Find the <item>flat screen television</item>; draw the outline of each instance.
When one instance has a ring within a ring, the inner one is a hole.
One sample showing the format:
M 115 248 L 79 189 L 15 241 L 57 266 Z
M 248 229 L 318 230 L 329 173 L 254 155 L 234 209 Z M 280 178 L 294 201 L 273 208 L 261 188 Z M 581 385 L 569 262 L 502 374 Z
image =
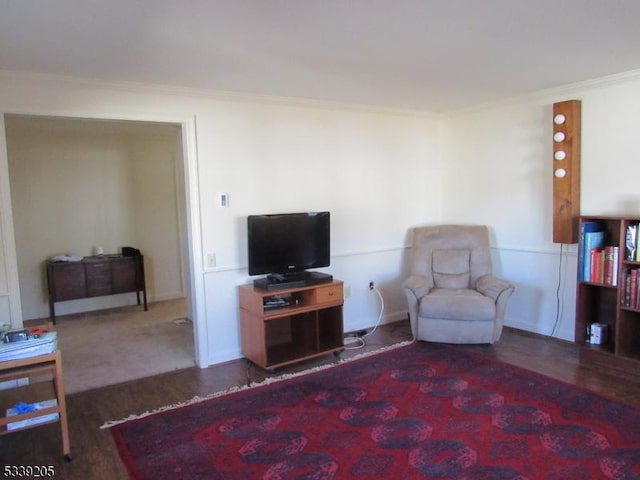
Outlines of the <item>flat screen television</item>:
M 248 271 L 250 276 L 267 274 L 266 280 L 260 280 L 265 287 L 265 281 L 270 285 L 280 284 L 284 287 L 293 284 L 307 283 L 315 278 L 331 277 L 306 270 L 330 266 L 330 211 L 321 212 L 304 212 L 279 214 L 249 215 L 247 219 L 248 249 Z

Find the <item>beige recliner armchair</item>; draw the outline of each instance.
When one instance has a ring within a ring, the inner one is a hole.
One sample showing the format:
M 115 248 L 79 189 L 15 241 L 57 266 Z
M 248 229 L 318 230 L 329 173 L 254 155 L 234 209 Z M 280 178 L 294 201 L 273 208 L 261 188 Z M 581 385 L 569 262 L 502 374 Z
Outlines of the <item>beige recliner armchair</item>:
M 462 344 L 495 343 L 501 335 L 506 304 L 514 289 L 513 284 L 492 275 L 488 230 L 486 226 L 441 225 L 414 228 L 410 277 L 402 284 L 408 301 L 411 328 L 415 340 Z

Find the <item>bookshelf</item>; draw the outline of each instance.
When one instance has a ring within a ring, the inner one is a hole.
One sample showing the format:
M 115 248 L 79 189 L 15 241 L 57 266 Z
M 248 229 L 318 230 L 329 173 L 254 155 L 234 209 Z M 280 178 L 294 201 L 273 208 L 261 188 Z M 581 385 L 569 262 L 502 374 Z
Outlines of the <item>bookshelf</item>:
M 610 353 L 620 357 L 640 360 L 640 254 L 638 254 L 638 245 L 640 226 L 640 216 L 633 217 L 621 216 L 581 216 L 577 274 L 575 341 L 592 349 Z M 627 234 L 629 227 L 635 227 L 635 240 L 636 246 L 635 250 L 629 250 L 627 243 Z M 589 231 L 602 233 L 594 249 L 588 246 Z M 597 334 L 602 334 L 599 341 Z

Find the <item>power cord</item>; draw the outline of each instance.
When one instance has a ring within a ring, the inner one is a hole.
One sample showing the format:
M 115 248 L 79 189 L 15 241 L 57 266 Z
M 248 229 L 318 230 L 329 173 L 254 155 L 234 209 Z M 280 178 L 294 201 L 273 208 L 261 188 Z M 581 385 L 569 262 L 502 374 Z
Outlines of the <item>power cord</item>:
M 556 330 L 558 329 L 562 315 L 562 301 L 560 293 L 561 293 L 562 281 L 562 267 L 564 255 L 563 245 L 561 242 L 560 247 L 560 255 L 558 269 L 558 281 L 556 291 L 556 316 L 553 328 L 550 335 L 552 338 L 556 334 Z
M 379 298 L 380 302 L 380 312 L 376 323 L 374 327 L 370 332 L 369 332 L 362 336 L 365 337 L 372 335 L 376 330 L 380 324 L 383 316 L 384 308 L 384 300 L 380 292 L 375 286 L 376 285 L 372 285 L 371 288 L 374 292 L 375 291 Z
M 362 348 L 366 345 L 363 338 L 356 335 L 347 335 L 344 339 L 344 349 L 349 350 Z
M 344 337 L 345 350 L 356 349 L 363 348 L 366 344 L 365 338 L 373 334 L 377 329 L 381 322 L 384 311 L 384 300 L 380 292 L 371 281 L 370 288 L 371 290 L 375 291 L 379 298 L 380 302 L 380 311 L 376 323 L 371 331 L 363 330 L 358 331 L 355 335 L 348 335 Z

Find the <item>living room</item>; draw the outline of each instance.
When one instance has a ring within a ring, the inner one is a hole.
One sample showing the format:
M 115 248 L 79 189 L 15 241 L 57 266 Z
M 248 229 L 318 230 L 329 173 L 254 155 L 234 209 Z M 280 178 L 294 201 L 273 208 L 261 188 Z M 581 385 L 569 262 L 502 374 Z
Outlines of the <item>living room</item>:
M 344 329 L 350 331 L 372 326 L 378 314 L 378 301 L 368 288 L 370 280 L 379 286 L 385 301 L 384 323 L 405 318 L 407 308 L 400 285 L 407 273 L 411 228 L 418 225 L 445 223 L 487 224 L 490 228 L 494 271 L 517 286 L 505 313 L 506 326 L 570 341 L 574 338 L 576 245 L 559 245 L 552 242 L 552 104 L 572 98 L 582 100 L 581 211 L 586 214 L 640 214 L 640 196 L 637 189 L 637 119 L 640 115 L 640 72 L 638 64 L 625 70 L 529 90 L 509 91 L 483 102 L 447 109 L 405 108 L 326 99 L 310 99 L 296 93 L 271 95 L 168 85 L 160 79 L 136 80 L 77 76 L 46 69 L 31 71 L 26 67 L 0 71 L 0 110 L 2 114 L 171 123 L 181 126 L 187 212 L 185 224 L 197 363 L 202 368 L 241 358 L 237 286 L 251 281 L 246 270 L 246 216 L 251 214 L 322 210 L 331 211 L 332 262 L 327 271 L 345 282 Z M 4 135 L 0 135 L 0 206 L 2 249 L 0 275 L 0 314 L 17 327 L 21 323 L 16 252 L 7 175 L 8 166 Z M 228 206 L 220 207 L 220 194 L 228 195 Z M 94 245 L 86 245 L 86 255 Z
M 433 223 L 483 223 L 490 226 L 496 271 L 518 286 L 506 312 L 506 325 L 548 335 L 555 329 L 558 289 L 561 314 L 555 336 L 573 339 L 576 257 L 575 245 L 560 246 L 552 242 L 551 121 L 551 104 L 574 97 L 583 101 L 582 210 L 585 214 L 634 214 L 639 203 L 635 180 L 633 117 L 639 112 L 636 100 L 640 94 L 640 77 L 636 71 L 449 114 L 429 114 L 279 100 L 219 98 L 214 95 L 166 94 L 140 84 L 119 88 L 98 82 L 78 82 L 71 79 L 11 72 L 2 72 L 0 98 L 5 112 L 153 121 L 172 120 L 187 126 L 186 143 L 189 179 L 193 293 L 199 365 L 205 366 L 240 357 L 236 286 L 251 281 L 246 272 L 246 215 L 257 213 L 323 210 L 332 211 L 332 273 L 350 288 L 351 296 L 345 301 L 345 331 L 368 327 L 376 317 L 377 300 L 367 289 L 371 280 L 381 287 L 386 303 L 385 321 L 404 317 L 406 308 L 399 285 L 405 276 L 411 226 Z M 3 224 L 5 262 L 14 258 L 12 232 Z M 229 194 L 229 208 L 220 208 L 217 196 L 222 192 Z M 204 258 L 214 252 L 217 265 L 208 268 Z M 10 292 L 17 272 L 7 268 L 13 275 L 6 279 Z M 6 315 L 11 309 L 11 301 L 4 301 Z M 5 216 L 11 212 L 3 200 Z

